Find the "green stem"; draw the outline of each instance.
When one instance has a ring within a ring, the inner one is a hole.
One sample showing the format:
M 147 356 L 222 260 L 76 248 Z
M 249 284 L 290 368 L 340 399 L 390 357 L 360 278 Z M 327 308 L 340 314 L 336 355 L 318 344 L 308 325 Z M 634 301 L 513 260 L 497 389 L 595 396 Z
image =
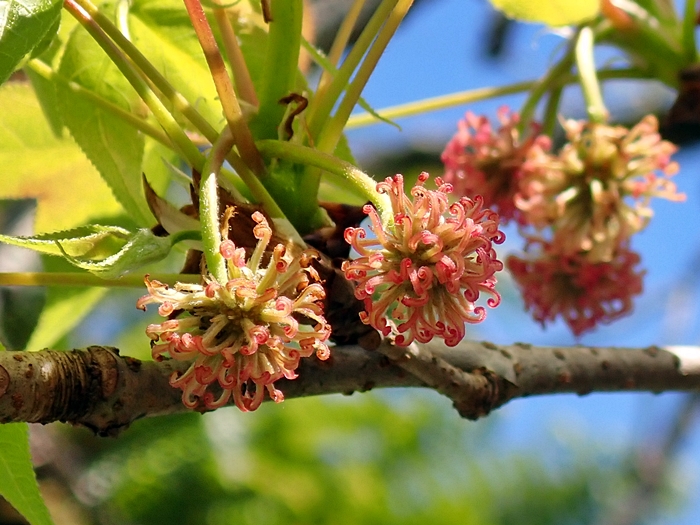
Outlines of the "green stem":
M 366 0 L 355 0 L 340 26 L 337 32 L 327 58 L 330 64 L 337 67 L 343 53 L 348 45 L 352 31 L 356 24 L 358 18 Z M 324 70 L 319 81 L 318 87 L 315 94 L 316 97 L 322 97 L 332 79 L 332 72 Z
M 603 123 L 607 121 L 609 114 L 603 100 L 602 94 L 596 71 L 594 59 L 594 35 L 593 30 L 587 26 L 581 29 L 576 41 L 575 52 L 578 73 L 588 114 L 591 122 L 599 123 Z
M 217 177 L 228 152 L 234 145 L 234 140 L 229 127 L 226 127 L 212 147 L 202 172 L 199 193 L 199 215 L 202 233 L 203 250 L 209 271 L 215 280 L 223 285 L 228 281 L 228 277 L 225 260 L 220 252 L 221 236 L 220 216 L 218 206 L 218 188 Z
M 119 30 L 124 36 L 127 40 L 131 40 L 128 21 L 129 13 L 131 5 L 131 0 L 118 0 L 116 7 L 116 24 Z
M 352 185 L 357 191 L 374 205 L 385 223 L 389 221 L 392 217 L 390 201 L 386 195 L 379 193 L 376 189 L 376 181 L 351 163 L 341 160 L 329 154 L 301 145 L 287 142 L 272 140 L 261 140 L 256 143 L 258 149 L 265 158 L 278 158 L 297 163 L 318 168 L 341 177 Z
M 344 89 L 346 88 L 353 73 L 380 30 L 398 2 L 398 0 L 383 0 L 367 24 L 340 67 L 326 90 L 319 96 L 313 97 L 307 109 L 307 123 L 312 140 L 316 139 Z
M 534 80 L 498 87 L 481 88 L 425 99 L 418 101 L 389 107 L 376 111 L 380 116 L 388 120 L 392 120 L 414 116 L 434 111 L 446 109 L 479 101 L 528 91 L 540 83 L 540 81 Z M 600 80 L 619 79 L 640 79 L 649 78 L 649 74 L 637 68 L 601 70 L 598 75 Z M 383 121 L 378 119 L 370 113 L 359 113 L 350 117 L 344 129 L 354 129 L 382 123 Z M 577 77 L 569 74 L 561 76 L 555 84 L 558 88 L 578 81 Z
M 518 127 L 521 133 L 525 131 L 533 119 L 538 104 L 547 91 L 553 87 L 559 80 L 562 76 L 567 75 L 570 71 L 574 61 L 574 43 L 570 42 L 565 54 L 557 64 L 549 69 L 546 73 L 532 88 L 520 112 L 521 119 Z
M 105 279 L 89 273 L 75 272 L 0 272 L 0 286 L 60 286 L 83 287 L 105 287 L 110 288 L 121 287 L 142 288 L 145 280 L 139 275 L 126 275 L 118 279 Z M 165 283 L 183 282 L 196 284 L 201 282 L 201 276 L 197 274 L 151 274 L 149 278 Z
M 303 0 L 271 0 L 269 5 L 271 17 L 269 24 L 269 33 L 267 43 L 263 83 L 260 93 L 260 102 L 258 114 L 250 124 L 256 130 L 255 137 L 272 139 L 278 137 L 278 128 L 284 117 L 286 107 L 279 103 L 280 99 L 287 96 L 295 89 L 298 72 L 298 64 L 301 41 L 303 10 Z
M 129 58 L 155 86 L 162 95 L 172 104 L 173 108 L 182 113 L 199 132 L 206 137 L 209 142 L 213 144 L 216 140 L 219 134 L 209 123 L 187 100 L 183 95 L 179 93 L 137 48 L 121 33 L 117 27 L 88 0 L 70 0 L 72 4 L 76 4 L 94 20 L 97 24 L 123 51 Z M 231 151 L 228 155 L 227 159 L 250 190 L 252 195 L 266 210 L 273 217 L 283 217 L 279 208 L 245 163 L 235 152 Z M 194 144 L 196 155 L 191 151 L 193 157 L 183 156 L 195 170 L 201 171 L 205 158 Z M 241 182 L 227 170 L 222 172 L 233 185 L 239 186 Z M 191 142 L 187 136 L 182 132 L 187 141 Z M 168 131 L 159 120 L 162 126 Z
M 259 176 L 263 174 L 265 169 L 259 154 L 255 148 L 254 141 L 243 115 L 218 46 L 201 4 L 200 0 L 184 0 L 185 5 L 196 34 L 202 48 L 214 82 L 225 117 L 241 157 L 251 170 Z
M 172 142 L 168 137 L 161 129 L 154 126 L 146 120 L 139 117 L 95 93 L 74 82 L 68 80 L 39 59 L 32 59 L 24 66 L 48 81 L 60 84 L 69 89 L 77 95 L 90 101 L 101 108 L 121 119 L 128 124 L 167 147 L 174 149 Z
M 544 113 L 542 125 L 542 133 L 551 137 L 553 136 L 557 118 L 558 109 L 563 91 L 562 85 L 554 88 L 550 91 Z
M 689 64 L 697 63 L 697 56 L 698 58 L 696 43 L 695 31 L 697 23 L 696 0 L 686 0 L 683 16 L 682 31 L 682 46 L 685 57 Z
M 368 52 L 353 80 L 348 87 L 344 96 L 334 116 L 326 122 L 317 137 L 317 149 L 329 153 L 333 152 L 343 132 L 344 128 L 351 113 L 358 101 L 365 86 L 392 37 L 413 3 L 413 0 L 399 0 Z
M 64 0 L 64 7 L 91 35 L 122 73 L 148 107 L 180 153 L 193 166 L 200 167 L 203 163 L 203 155 L 189 138 L 172 115 L 156 95 L 127 56 L 121 51 L 96 22 L 77 2 L 83 0 Z
M 212 143 L 216 140 L 218 133 L 214 127 L 206 120 L 182 94 L 177 91 L 141 52 L 121 32 L 90 0 L 74 0 L 75 4 L 79 5 L 84 11 L 88 13 L 103 30 L 143 73 L 172 105 L 174 109 L 181 113 L 203 135 Z

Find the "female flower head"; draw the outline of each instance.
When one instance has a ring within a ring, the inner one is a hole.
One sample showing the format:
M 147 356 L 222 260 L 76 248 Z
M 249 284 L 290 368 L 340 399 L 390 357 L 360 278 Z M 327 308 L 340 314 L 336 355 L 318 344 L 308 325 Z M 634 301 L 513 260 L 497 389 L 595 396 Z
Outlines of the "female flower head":
M 572 255 L 585 250 L 592 261 L 611 261 L 619 245 L 628 241 L 631 235 L 643 229 L 652 215 L 649 202 L 652 197 L 660 197 L 672 200 L 683 200 L 684 196 L 678 193 L 674 184 L 667 178 L 676 172 L 679 166 L 669 158 L 677 150 L 674 145 L 660 138 L 656 117 L 649 115 L 630 130 L 621 126 L 609 126 L 604 124 L 570 120 L 564 123 L 568 142 L 556 156 L 540 148 L 532 148 L 524 165 L 520 192 L 516 197 L 516 203 L 527 222 L 537 228 L 552 227 L 554 231 L 553 240 L 560 252 Z
M 482 195 L 486 206 L 497 210 L 502 221 L 519 218 L 519 211 L 514 202 L 514 196 L 518 192 L 521 169 L 529 149 L 536 144 L 548 151 L 551 142 L 549 137 L 539 134 L 539 126 L 533 123 L 527 137 L 521 140 L 520 134 L 517 128 L 519 117 L 518 113 L 510 112 L 506 106 L 499 108 L 497 116 L 501 126 L 495 131 L 487 117 L 467 112 L 464 119 L 458 122 L 458 130 L 445 148 L 441 157 L 445 167 L 444 180 L 454 186 L 456 194 L 471 197 Z
M 608 323 L 632 311 L 632 297 L 641 293 L 643 272 L 633 269 L 640 261 L 640 257 L 625 246 L 618 246 L 610 261 L 602 262 L 591 262 L 584 252 L 573 254 L 560 254 L 555 245 L 539 239 L 531 239 L 527 248 L 540 247 L 525 257 L 509 256 L 507 266 L 521 290 L 527 310 L 531 311 L 534 318 L 543 325 L 559 317 L 563 318 L 576 336 L 593 329 L 599 323 Z
M 342 265 L 347 278 L 357 282 L 355 297 L 364 301 L 365 311 L 361 319 L 386 335 L 393 331 L 398 333 L 396 344 L 406 346 L 415 341 L 428 342 L 435 336 L 442 337 L 448 346 L 455 346 L 465 335 L 464 323 L 479 323 L 486 315 L 484 307 L 474 305 L 482 292 L 490 296 L 487 304 L 493 308 L 500 303 L 500 296 L 495 290 L 495 273 L 503 268 L 492 246 L 506 239 L 499 229 L 499 219 L 495 213 L 482 207 L 483 201 L 479 196 L 474 200 L 464 197 L 451 205 L 447 198 L 453 187 L 436 178 L 438 190 L 428 190 L 423 186 L 429 175 L 423 172 L 411 192 L 411 199 L 405 194 L 403 177 L 399 175 L 377 184 L 377 191 L 388 194 L 393 214 L 391 224 L 383 224 L 376 209 L 368 204 L 365 209 L 371 220 L 371 229 L 377 238 L 367 238 L 364 228 L 347 228 L 344 238 L 361 256 Z
M 229 240 L 222 241 L 220 252 L 227 262 L 228 281 L 222 284 L 207 278 L 204 285 L 178 283 L 172 288 L 147 276 L 145 280 L 149 293 L 138 301 L 137 307 L 143 309 L 150 303 L 160 303 L 158 312 L 169 319 L 162 323 L 149 325 L 146 331 L 152 342 L 153 359 L 161 360 L 166 353 L 173 359 L 192 362 L 188 370 L 180 375 L 173 373 L 170 384 L 183 390 L 183 404 L 194 409 L 201 400 L 206 408 L 212 409 L 225 405 L 232 396 L 235 403 L 242 411 L 254 410 L 262 403 L 266 389 L 277 403 L 285 397 L 273 384 L 281 378 L 293 379 L 301 358 L 310 356 L 315 352 L 318 358 L 325 359 L 330 355 L 326 342 L 330 334 L 330 328 L 323 315 L 324 288 L 315 281 L 318 277 L 311 264 L 314 255 L 309 250 L 294 258 L 282 244 L 275 245 L 271 253 L 266 250 L 273 233 L 262 213 L 254 212 L 253 218 L 257 224 L 253 231 L 258 243 L 247 261 L 245 250 Z M 224 232 L 228 230 L 228 219 L 232 213 L 227 210 Z M 261 263 L 268 255 L 270 260 L 264 268 Z M 217 398 L 212 390 L 220 391 Z

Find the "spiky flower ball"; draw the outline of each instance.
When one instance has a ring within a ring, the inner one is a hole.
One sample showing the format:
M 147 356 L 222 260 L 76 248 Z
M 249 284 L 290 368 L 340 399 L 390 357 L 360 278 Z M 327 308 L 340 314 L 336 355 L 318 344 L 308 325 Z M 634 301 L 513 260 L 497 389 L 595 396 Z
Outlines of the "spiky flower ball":
M 507 266 L 521 290 L 527 308 L 542 326 L 561 316 L 576 336 L 593 329 L 599 323 L 607 324 L 631 312 L 633 307 L 632 297 L 642 293 L 642 280 L 644 272 L 634 268 L 640 261 L 640 257 L 625 246 L 618 246 L 610 260 L 605 262 L 591 262 L 584 252 L 572 254 L 560 254 L 554 244 L 531 239 L 526 257 L 510 256 L 507 261 Z
M 456 194 L 470 197 L 482 195 L 486 206 L 497 211 L 502 221 L 519 218 L 519 211 L 514 202 L 514 197 L 518 191 L 522 167 L 529 149 L 535 145 L 546 151 L 550 149 L 551 141 L 547 136 L 538 134 L 540 127 L 533 123 L 527 136 L 522 138 L 517 128 L 520 119 L 518 114 L 504 106 L 499 109 L 497 116 L 500 126 L 496 131 L 488 118 L 467 112 L 464 119 L 458 122 L 458 131 L 448 143 L 443 152 L 441 158 L 445 166 L 444 180 L 453 185 Z
M 505 236 L 499 229 L 499 218 L 495 213 L 482 207 L 482 200 L 479 196 L 474 200 L 464 197 L 451 205 L 447 198 L 453 187 L 436 178 L 437 190 L 428 190 L 423 186 L 429 175 L 422 172 L 411 192 L 411 199 L 405 194 L 403 177 L 399 174 L 376 185 L 378 191 L 389 195 L 393 214 L 391 224 L 383 224 L 376 209 L 368 204 L 364 210 L 371 219 L 371 229 L 377 238 L 368 238 L 364 228 L 347 228 L 344 238 L 360 255 L 357 259 L 345 262 L 342 269 L 348 279 L 357 282 L 355 297 L 364 301 L 365 311 L 361 319 L 386 335 L 397 331 L 396 344 L 404 346 L 416 341 L 427 342 L 436 336 L 443 338 L 448 346 L 455 346 L 465 336 L 465 323 L 479 323 L 486 315 L 484 307 L 474 305 L 482 292 L 490 296 L 487 303 L 492 308 L 499 304 L 500 296 L 495 290 L 495 273 L 504 267 L 497 258 L 493 245 L 503 242 Z
M 572 255 L 585 250 L 592 261 L 611 261 L 618 247 L 645 227 L 652 214 L 649 202 L 653 196 L 673 200 L 684 200 L 684 195 L 678 193 L 674 184 L 668 177 L 675 173 L 679 167 L 670 158 L 677 148 L 669 142 L 660 138 L 656 117 L 649 115 L 630 130 L 624 127 L 570 120 L 564 123 L 568 142 L 556 156 L 537 146 L 532 148 L 524 165 L 520 192 L 516 197 L 516 203 L 527 223 L 539 228 L 551 227 L 553 231 L 553 242 L 561 253 Z
M 253 232 L 258 241 L 250 258 L 246 261 L 245 250 L 229 240 L 222 241 L 220 252 L 227 262 L 229 280 L 223 284 L 205 278 L 205 285 L 177 283 L 174 288 L 146 277 L 145 281 L 149 294 L 138 300 L 137 307 L 143 309 L 150 303 L 159 303 L 158 313 L 169 319 L 162 323 L 149 325 L 146 331 L 152 342 L 153 359 L 162 360 L 167 353 L 172 359 L 192 362 L 187 371 L 180 375 L 173 373 L 170 384 L 183 390 L 183 404 L 194 409 L 201 401 L 206 408 L 212 409 L 225 405 L 231 397 L 241 411 L 255 410 L 262 403 L 266 389 L 274 401 L 281 402 L 285 396 L 273 384 L 281 378 L 294 379 L 301 358 L 316 354 L 319 359 L 328 359 L 329 349 L 326 342 L 330 334 L 330 327 L 323 315 L 324 288 L 314 281 L 319 278 L 310 264 L 314 253 L 306 252 L 293 257 L 281 243 L 267 251 L 272 231 L 263 215 L 257 211 L 252 217 L 257 224 Z M 265 265 L 260 264 L 267 256 L 270 261 Z

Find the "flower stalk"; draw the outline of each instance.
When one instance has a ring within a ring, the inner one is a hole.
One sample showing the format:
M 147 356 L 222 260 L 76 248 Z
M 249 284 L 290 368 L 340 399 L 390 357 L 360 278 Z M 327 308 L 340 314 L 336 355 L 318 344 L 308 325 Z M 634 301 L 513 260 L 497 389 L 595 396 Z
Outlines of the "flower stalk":
M 591 122 L 598 123 L 605 123 L 608 119 L 609 114 L 603 100 L 600 84 L 598 80 L 597 75 L 594 58 L 594 34 L 592 28 L 586 26 L 581 29 L 576 40 L 575 49 L 576 64 L 588 115 Z

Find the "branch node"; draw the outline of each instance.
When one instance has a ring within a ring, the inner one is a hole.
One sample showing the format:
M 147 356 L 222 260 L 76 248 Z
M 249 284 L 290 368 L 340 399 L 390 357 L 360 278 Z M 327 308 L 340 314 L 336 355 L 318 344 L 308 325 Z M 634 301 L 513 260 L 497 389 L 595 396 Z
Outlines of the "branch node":
M 0 366 L 0 398 L 4 395 L 8 388 L 10 384 L 10 376 L 6 369 L 2 366 Z

